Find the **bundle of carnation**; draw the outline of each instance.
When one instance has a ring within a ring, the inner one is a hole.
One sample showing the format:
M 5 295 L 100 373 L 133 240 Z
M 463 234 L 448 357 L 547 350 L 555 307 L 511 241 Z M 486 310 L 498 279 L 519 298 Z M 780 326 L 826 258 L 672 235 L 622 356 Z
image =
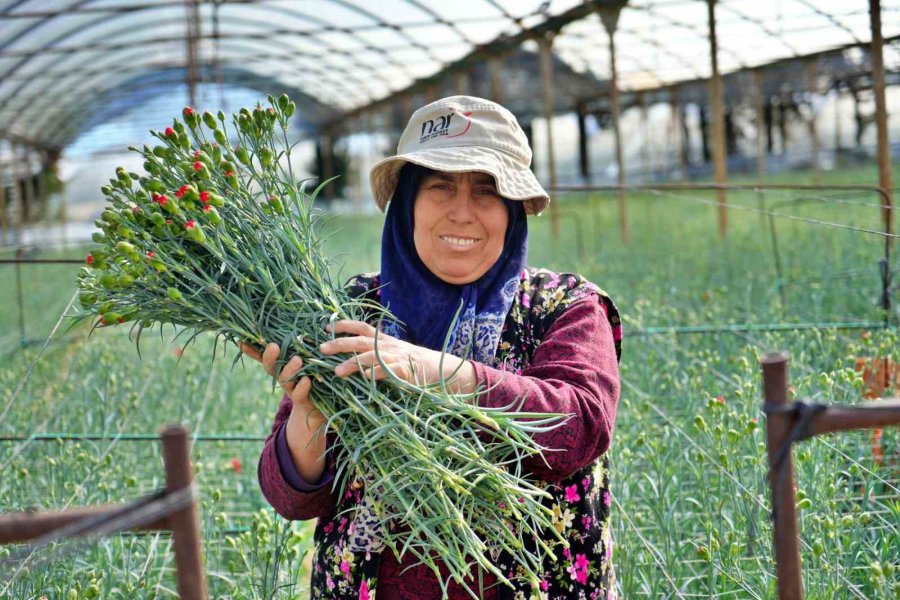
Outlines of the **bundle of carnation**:
M 349 480 L 364 474 L 370 488 L 379 491 L 375 505 L 386 545 L 399 557 L 409 552 L 438 573 L 436 558 L 446 563 L 452 579 L 462 584 L 475 564 L 510 585 L 493 560 L 499 550 L 510 551 L 533 586 L 538 584 L 542 559 L 554 555 L 544 538 L 549 532 L 555 535 L 554 544 L 567 544 L 551 525 L 552 513 L 540 500 L 549 495 L 520 474 L 520 459 L 541 452 L 530 435 L 559 425 L 564 416 L 521 412 L 515 405 L 492 409 L 477 406 L 477 395 L 450 394 L 446 381 L 431 385 L 413 385 L 389 373 L 388 379 L 377 383 L 361 376 L 337 378 L 332 371 L 344 358 L 319 354 L 318 345 L 332 337 L 324 327 L 335 320 L 390 320 L 390 314 L 375 302 L 352 298 L 334 278 L 316 232 L 322 215 L 312 207 L 321 186 L 309 194 L 293 177 L 287 128 L 296 106 L 284 95 L 265 108 L 242 109 L 227 128 L 224 114 L 198 113 L 189 107 L 163 132 L 151 132 L 159 144 L 141 149 L 146 173 L 142 176 L 121 168 L 102 190 L 108 201 L 93 239 L 97 243 L 78 279 L 82 319 L 97 316 L 97 326 L 131 322 L 138 341 L 144 328 L 171 323 L 193 338 L 205 331 L 230 342 L 245 342 L 261 350 L 267 341 L 279 343 L 285 359 L 297 353 L 306 363 L 300 374 L 314 378 L 310 401 L 328 418 L 326 426 L 339 434 L 332 449 L 338 474 L 334 484 L 342 493 Z

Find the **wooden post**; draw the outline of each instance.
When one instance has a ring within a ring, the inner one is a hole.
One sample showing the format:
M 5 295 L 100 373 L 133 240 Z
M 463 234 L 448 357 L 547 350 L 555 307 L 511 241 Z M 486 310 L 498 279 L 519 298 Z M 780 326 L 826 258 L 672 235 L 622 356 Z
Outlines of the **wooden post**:
M 767 446 L 770 469 L 769 473 L 774 519 L 774 536 L 777 584 L 779 600 L 802 600 L 803 594 L 795 497 L 793 485 L 794 479 L 792 457 L 790 449 L 784 455 L 780 474 L 776 469 L 776 458 L 781 448 L 787 441 L 794 422 L 793 415 L 773 412 L 766 417 Z M 777 409 L 788 405 L 788 358 L 786 353 L 771 353 L 764 356 L 762 362 L 764 399 L 767 406 Z
M 587 110 L 585 103 L 579 103 L 577 110 L 577 117 L 579 140 L 579 163 L 581 176 L 586 183 L 590 183 L 591 179 L 589 152 L 589 143 L 586 126 Z
M 430 103 L 439 100 L 439 85 L 435 83 L 434 84 L 428 85 L 425 90 L 425 98 L 427 103 Z
M 727 177 L 726 146 L 724 124 L 724 115 L 722 85 L 721 78 L 718 67 L 718 48 L 715 15 L 715 0 L 707 0 L 711 65 L 712 71 L 710 82 L 710 98 L 712 111 L 713 129 L 712 157 L 713 159 L 715 184 L 725 184 Z M 724 238 L 727 232 L 727 197 L 724 189 L 717 189 L 717 199 L 719 210 L 719 232 L 720 238 Z
M 553 68 L 551 47 L 552 43 L 552 37 L 539 37 L 538 41 L 540 50 L 540 61 L 544 99 L 544 115 L 546 123 L 546 148 L 550 187 L 554 189 L 557 185 L 557 176 L 555 158 L 553 146 L 553 124 L 554 108 L 553 85 Z M 558 200 L 550 203 L 552 240 L 556 240 L 559 236 L 559 205 Z M 554 190 L 554 196 L 558 196 Z
M 503 102 L 503 91 L 502 78 L 503 58 L 494 56 L 487 59 L 487 64 L 490 76 L 491 94 L 491 98 L 494 102 L 501 103 Z
M 881 11 L 880 0 L 869 0 L 870 20 L 872 36 L 870 55 L 872 70 L 873 89 L 875 98 L 875 114 L 877 130 L 877 154 L 879 173 L 879 187 L 887 193 L 886 205 L 883 210 L 884 231 L 890 235 L 893 231 L 893 198 L 891 164 L 885 93 L 885 83 L 883 53 L 883 40 L 881 26 Z M 892 239 L 888 237 L 888 243 L 892 245 Z
M 198 509 L 195 501 L 189 506 L 170 515 L 169 519 L 173 533 L 173 545 L 175 557 L 178 595 L 184 600 L 203 600 L 207 598 L 207 584 L 203 576 L 203 572 Z M 180 425 L 170 425 L 163 428 L 160 434 L 162 441 L 167 490 L 172 493 L 189 487 L 193 480 L 193 469 L 190 458 L 190 440 L 187 428 Z
M 625 170 L 621 139 L 620 122 L 620 96 L 618 87 L 615 36 L 619 15 L 624 3 L 617 5 L 605 5 L 597 7 L 601 20 L 608 35 L 609 47 L 610 75 L 609 83 L 610 89 L 611 117 L 614 138 L 616 162 L 617 166 L 618 200 L 620 223 L 623 244 L 628 244 L 628 233 L 625 196 Z
M 815 60 L 811 59 L 805 63 L 805 76 L 807 89 L 810 94 L 810 118 L 807 124 L 810 137 L 811 147 L 811 162 L 813 170 L 812 179 L 813 185 L 821 185 L 821 170 L 819 162 L 820 152 L 820 142 L 817 129 L 815 106 L 815 98 L 818 94 L 818 88 L 816 78 L 816 67 Z

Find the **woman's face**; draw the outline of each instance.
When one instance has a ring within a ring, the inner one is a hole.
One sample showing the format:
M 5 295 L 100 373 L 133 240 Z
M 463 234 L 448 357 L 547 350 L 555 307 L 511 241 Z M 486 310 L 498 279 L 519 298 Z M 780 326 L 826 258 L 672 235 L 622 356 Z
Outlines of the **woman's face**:
M 445 282 L 458 285 L 474 282 L 487 272 L 502 254 L 508 219 L 508 210 L 496 187 L 493 177 L 484 173 L 472 172 L 456 173 L 434 172 L 423 179 L 416 196 L 414 208 L 414 241 L 416 250 L 421 260 L 430 271 Z

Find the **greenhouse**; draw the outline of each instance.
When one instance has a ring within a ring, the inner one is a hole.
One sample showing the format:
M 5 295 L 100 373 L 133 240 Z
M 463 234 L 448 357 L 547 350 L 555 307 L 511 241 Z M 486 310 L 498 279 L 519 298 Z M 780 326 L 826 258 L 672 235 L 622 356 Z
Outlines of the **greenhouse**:
M 0 598 L 756 598 L 892 598 L 900 593 L 900 369 L 894 164 L 900 157 L 900 0 L 462 0 L 0 0 L 0 269 L 8 283 L 0 294 L 5 359 L 0 382 Z

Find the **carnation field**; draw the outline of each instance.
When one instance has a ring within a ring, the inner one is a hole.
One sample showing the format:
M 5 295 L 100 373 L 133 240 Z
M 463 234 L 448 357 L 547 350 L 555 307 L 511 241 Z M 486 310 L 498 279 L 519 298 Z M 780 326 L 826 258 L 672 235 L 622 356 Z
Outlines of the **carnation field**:
M 622 245 L 614 194 L 571 194 L 561 199 L 561 238 L 551 240 L 549 213 L 530 222 L 530 264 L 556 270 L 581 272 L 605 289 L 618 304 L 624 320 L 621 399 L 613 447 L 614 562 L 624 598 L 773 598 L 775 594 L 765 440 L 758 358 L 769 350 L 788 350 L 794 397 L 829 403 L 856 403 L 869 387 L 855 365 L 875 357 L 899 361 L 896 309 L 882 311 L 879 263 L 885 252 L 881 226 L 878 195 L 864 191 L 730 191 L 729 234 L 724 241 L 717 236 L 715 193 L 698 191 L 632 193 L 628 196 L 629 244 Z M 15 265 L 0 265 L 5 285 L 0 290 L 0 353 L 0 510 L 49 509 L 135 499 L 162 486 L 163 474 L 156 429 L 166 422 L 188 422 L 194 433 L 205 554 L 211 598 L 306 598 L 312 523 L 287 523 L 267 508 L 256 483 L 256 459 L 280 398 L 256 363 L 232 364 L 237 349 L 218 347 L 216 360 L 211 337 L 201 337 L 185 348 L 171 328 L 142 337 L 140 359 L 126 326 L 96 331 L 89 340 L 86 326 L 68 332 L 58 318 L 74 295 L 77 265 L 22 265 L 21 270 L 26 344 L 22 346 Z M 900 598 L 900 431 L 894 428 L 873 441 L 871 432 L 827 436 L 799 444 L 794 451 L 805 587 L 808 598 Z M 30 554 L 25 547 L 0 547 L 0 598 L 164 598 L 177 596 L 167 535 L 120 535 L 103 541 L 68 542 Z M 331 221 L 327 247 L 343 265 L 342 277 L 378 268 L 380 217 L 341 217 Z M 873 168 L 824 174 L 831 185 L 878 181 Z M 83 257 L 88 249 L 42 249 L 26 254 L 28 258 Z M 771 178 L 780 183 L 809 182 L 808 173 Z

